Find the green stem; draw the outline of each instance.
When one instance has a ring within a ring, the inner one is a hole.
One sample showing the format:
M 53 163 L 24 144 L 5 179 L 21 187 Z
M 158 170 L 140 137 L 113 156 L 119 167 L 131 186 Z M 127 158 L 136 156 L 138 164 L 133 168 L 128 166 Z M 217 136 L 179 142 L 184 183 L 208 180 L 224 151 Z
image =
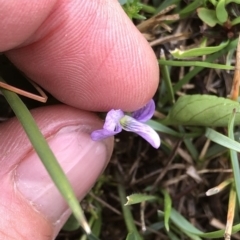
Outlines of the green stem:
M 143 239 L 140 235 L 134 223 L 134 220 L 130 210 L 129 206 L 125 206 L 126 198 L 126 194 L 123 185 L 122 185 L 120 176 L 117 174 L 116 173 L 116 177 L 119 183 L 117 186 L 118 186 L 118 193 L 120 198 L 121 204 L 122 209 L 125 223 L 127 227 L 129 233 L 134 233 L 135 237 L 136 235 L 138 240 L 143 240 Z

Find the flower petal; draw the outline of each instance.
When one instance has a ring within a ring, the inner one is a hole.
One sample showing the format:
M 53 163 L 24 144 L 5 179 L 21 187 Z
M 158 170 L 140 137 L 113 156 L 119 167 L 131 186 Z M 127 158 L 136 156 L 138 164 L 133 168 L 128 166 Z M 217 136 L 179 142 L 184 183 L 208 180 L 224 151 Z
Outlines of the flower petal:
M 145 122 L 152 118 L 153 115 L 155 110 L 155 104 L 153 100 L 151 99 L 145 106 L 138 110 L 132 113 L 131 116 L 137 120 L 141 122 Z
M 106 138 L 114 135 L 118 133 L 117 132 L 111 131 L 109 131 L 105 129 L 101 129 L 99 130 L 93 131 L 91 134 L 91 139 L 95 141 L 104 139 Z
M 161 142 L 158 133 L 149 126 L 146 124 L 139 122 L 133 118 L 125 115 L 120 121 L 121 124 L 123 129 L 127 131 L 134 132 L 142 137 L 147 141 L 155 148 L 159 148 Z
M 124 112 L 121 110 L 110 110 L 107 114 L 103 128 L 103 129 L 108 130 L 108 131 L 117 133 L 121 132 L 122 128 L 120 124 L 120 119 L 124 116 Z

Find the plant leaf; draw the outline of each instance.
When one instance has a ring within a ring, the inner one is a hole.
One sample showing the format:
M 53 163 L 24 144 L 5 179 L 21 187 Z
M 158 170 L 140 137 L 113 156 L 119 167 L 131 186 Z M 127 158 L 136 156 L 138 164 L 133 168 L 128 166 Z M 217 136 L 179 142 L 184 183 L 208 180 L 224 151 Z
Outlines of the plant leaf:
M 197 11 L 198 16 L 202 21 L 208 25 L 208 26 L 213 27 L 217 24 L 221 24 L 221 23 L 218 19 L 216 15 L 216 14 L 215 10 L 212 10 L 204 8 L 198 8 Z
M 138 235 L 137 235 L 133 232 L 129 233 L 128 234 L 126 240 L 139 240 Z
M 127 200 L 128 200 L 126 204 L 125 205 L 125 206 L 129 205 L 136 204 L 146 201 L 155 200 L 158 198 L 155 196 L 143 194 L 133 194 L 129 196 L 127 196 Z
M 225 8 L 225 0 L 219 0 L 218 4 L 217 2 L 216 10 L 216 14 L 217 18 L 221 23 L 225 23 L 226 22 L 228 18 L 228 14 Z
M 166 119 L 163 120 L 163 123 L 171 125 L 180 125 L 203 126 L 211 126 L 215 127 L 226 126 L 228 125 L 229 118 L 231 117 L 233 109 L 236 109 L 235 125 L 240 123 L 240 105 L 238 102 L 225 98 L 207 95 L 186 95 L 179 98 L 173 107 L 170 111 Z
M 207 47 L 199 47 L 191 49 L 184 51 L 177 49 L 169 52 L 174 56 L 174 57 L 179 59 L 184 58 L 194 57 L 206 55 L 214 53 L 219 51 L 226 47 L 229 43 L 229 41 L 226 41 L 217 46 Z
M 169 222 L 172 206 L 172 201 L 170 196 L 168 192 L 164 189 L 163 191 L 162 189 L 162 192 L 164 196 L 164 224 L 167 231 L 169 231 Z

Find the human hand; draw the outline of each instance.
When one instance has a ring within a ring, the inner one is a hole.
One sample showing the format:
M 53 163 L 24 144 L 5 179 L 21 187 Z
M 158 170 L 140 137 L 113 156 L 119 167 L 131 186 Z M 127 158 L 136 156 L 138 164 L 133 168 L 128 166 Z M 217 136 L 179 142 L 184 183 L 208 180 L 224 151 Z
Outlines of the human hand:
M 2 1 L 0 11 L 1 18 L 0 27 L 1 31 L 0 46 L 0 52 L 4 52 L 11 61 L 28 76 L 66 105 L 60 105 L 36 109 L 31 112 L 54 152 L 72 184 L 79 199 L 83 198 L 104 169 L 110 157 L 113 146 L 113 139 L 96 142 L 92 141 L 89 134 L 92 130 L 101 128 L 102 122 L 94 115 L 87 111 L 107 111 L 111 109 L 121 109 L 127 111 L 136 110 L 148 102 L 152 97 L 157 87 L 158 81 L 158 67 L 154 54 L 148 44 L 128 18 L 123 11 L 117 1 L 92 0 L 88 1 L 74 0 L 34 0 Z M 50 239 L 54 238 L 70 214 L 67 206 L 55 187 L 32 148 L 21 126 L 16 119 L 12 119 L 0 125 L 1 192 L 0 201 L 0 213 L 2 217 L 0 224 L 0 239 Z

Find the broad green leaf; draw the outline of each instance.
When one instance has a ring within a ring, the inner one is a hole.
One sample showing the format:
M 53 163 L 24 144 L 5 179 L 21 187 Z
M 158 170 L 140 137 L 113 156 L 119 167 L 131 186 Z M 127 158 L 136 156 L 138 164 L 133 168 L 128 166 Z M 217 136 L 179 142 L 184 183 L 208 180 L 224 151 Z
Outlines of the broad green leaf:
M 213 27 L 217 24 L 221 24 L 221 23 L 218 19 L 216 15 L 216 14 L 215 10 L 212 10 L 204 8 L 198 8 L 197 11 L 198 17 L 205 23 L 211 27 Z
M 125 206 L 129 205 L 136 204 L 146 201 L 155 200 L 158 198 L 155 196 L 143 194 L 133 194 L 129 196 L 127 196 L 127 200 L 128 200 L 126 204 L 125 205 Z
M 206 55 L 214 53 L 219 51 L 226 47 L 228 45 L 229 41 L 226 41 L 217 46 L 209 47 L 200 47 L 191 49 L 184 51 L 177 49 L 169 52 L 174 56 L 174 57 L 179 59 L 184 58 L 194 57 Z
M 186 95 L 179 98 L 173 107 L 170 111 L 168 116 L 163 121 L 163 123 L 171 125 L 180 125 L 203 126 L 214 126 L 212 127 L 224 126 L 226 127 L 231 116 L 233 109 L 236 109 L 236 113 L 235 124 L 240 124 L 240 105 L 238 102 L 230 100 L 225 98 L 207 95 Z
M 225 8 L 225 0 L 219 0 L 218 4 L 217 2 L 216 10 L 216 14 L 217 18 L 221 23 L 225 23 L 226 22 L 228 18 L 228 14 Z

